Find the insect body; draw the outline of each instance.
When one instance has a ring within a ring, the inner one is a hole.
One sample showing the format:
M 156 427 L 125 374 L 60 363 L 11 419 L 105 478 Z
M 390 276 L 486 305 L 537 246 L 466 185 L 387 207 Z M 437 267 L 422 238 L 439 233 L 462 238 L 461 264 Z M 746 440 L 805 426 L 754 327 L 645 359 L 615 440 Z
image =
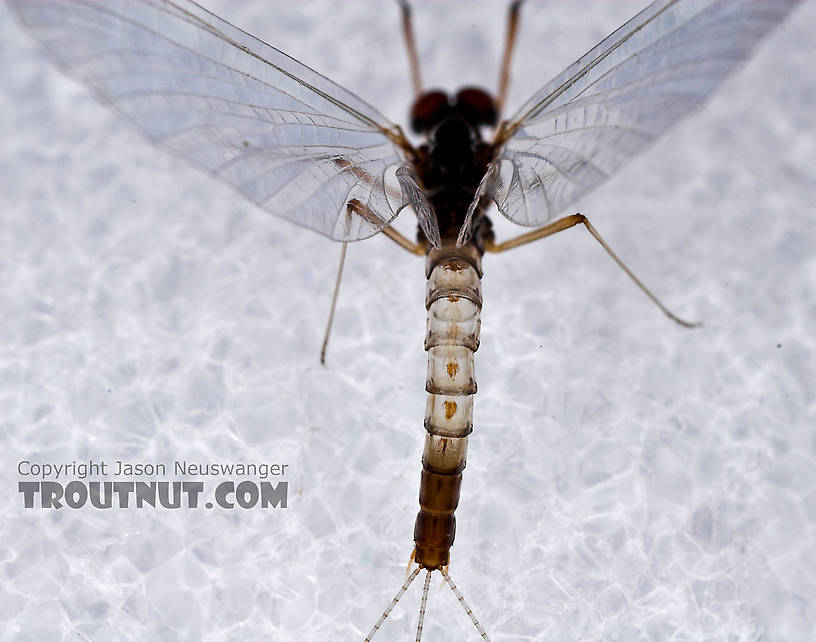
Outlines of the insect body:
M 447 565 L 455 531 L 454 512 L 458 503 L 462 472 L 465 466 L 468 436 L 472 430 L 472 410 L 476 384 L 473 371 L 474 355 L 479 343 L 481 296 L 481 258 L 491 225 L 481 210 L 472 224 L 476 231 L 469 242 L 457 246 L 457 239 L 486 168 L 486 147 L 479 136 L 479 125 L 495 125 L 496 111 L 490 97 L 477 89 L 464 89 L 451 102 L 440 92 L 432 92 L 421 97 L 412 111 L 412 124 L 415 130 L 429 132 L 430 143 L 420 149 L 420 172 L 440 233 L 439 248 L 428 244 L 427 267 L 427 323 L 425 345 L 428 355 L 426 428 L 427 432 L 422 460 L 423 468 L 420 490 L 420 510 L 415 527 L 416 561 L 421 567 L 433 570 Z
M 430 573 L 438 569 L 465 605 L 447 573 L 468 438 L 473 428 L 474 354 L 478 347 L 482 254 L 502 251 L 583 224 L 637 284 L 675 320 L 612 252 L 586 218 L 579 214 L 554 219 L 567 205 L 602 182 L 681 117 L 697 107 L 796 3 L 771 0 L 657 0 L 543 87 L 506 120 L 499 120 L 506 98 L 510 62 L 521 2 L 512 2 L 499 92 L 495 100 L 482 90 L 465 87 L 452 96 L 439 91 L 423 92 L 408 6 L 401 5 L 416 97 L 410 125 L 426 139 L 418 148 L 371 106 L 316 72 L 186 0 L 7 0 L 60 66 L 125 115 L 149 139 L 223 181 L 267 211 L 344 243 L 382 232 L 406 249 L 426 257 L 428 392 L 419 512 L 414 531 L 416 568 L 391 606 L 423 568 L 427 570 L 417 640 L 421 632 Z M 496 242 L 485 210 L 491 202 L 511 221 L 538 228 L 510 241 Z M 408 240 L 390 225 L 405 206 L 412 205 L 419 227 L 417 241 Z M 390 611 L 390 606 L 368 636 L 374 635 Z M 488 636 L 466 607 L 482 638 Z M 493 137 L 483 139 L 483 131 L 495 127 Z

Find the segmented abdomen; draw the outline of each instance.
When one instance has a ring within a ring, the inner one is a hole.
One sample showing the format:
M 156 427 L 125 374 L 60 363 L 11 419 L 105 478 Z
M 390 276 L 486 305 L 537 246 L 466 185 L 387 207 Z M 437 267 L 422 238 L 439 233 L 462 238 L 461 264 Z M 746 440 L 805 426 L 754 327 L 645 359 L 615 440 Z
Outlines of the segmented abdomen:
M 466 463 L 468 436 L 472 430 L 472 408 L 476 385 L 473 371 L 474 355 L 479 343 L 481 296 L 480 276 L 476 266 L 464 257 L 453 256 L 441 260 L 434 266 L 428 279 L 426 299 L 427 317 L 425 348 L 428 353 L 428 371 L 426 385 L 428 396 L 425 419 L 426 437 L 422 461 L 423 465 L 419 499 L 420 510 L 417 516 L 414 533 L 416 561 L 424 568 L 436 569 L 446 565 L 455 534 L 455 510 L 458 504 L 462 473 Z

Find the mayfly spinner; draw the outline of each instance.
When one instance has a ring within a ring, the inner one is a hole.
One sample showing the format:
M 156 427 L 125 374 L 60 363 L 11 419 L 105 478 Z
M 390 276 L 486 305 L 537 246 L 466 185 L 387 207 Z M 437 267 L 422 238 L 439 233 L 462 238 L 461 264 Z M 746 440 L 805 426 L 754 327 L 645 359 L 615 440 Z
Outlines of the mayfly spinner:
M 410 128 L 425 139 L 419 147 L 412 145 L 400 129 L 355 95 L 293 59 L 186 0 L 7 0 L 61 68 L 91 87 L 102 99 L 124 114 L 148 139 L 227 183 L 267 211 L 346 244 L 382 232 L 409 252 L 425 256 L 427 324 L 424 349 L 428 352 L 426 431 L 412 561 L 415 568 L 365 640 L 373 637 L 411 582 L 426 569 L 416 640 L 420 640 L 431 573 L 438 570 L 454 592 L 483 639 L 489 638 L 447 573 L 469 434 L 473 431 L 474 354 L 479 345 L 482 261 L 484 252 L 501 252 L 582 224 L 639 287 L 675 322 L 691 326 L 668 311 L 620 260 L 582 214 L 554 218 L 579 197 L 596 187 L 705 99 L 797 4 L 792 0 L 657 0 L 545 85 L 507 119 L 502 119 L 508 91 L 511 57 L 519 23 L 521 0 L 511 3 L 497 96 L 469 86 L 452 94 L 423 88 L 408 3 L 401 2 L 403 27 L 416 99 L 410 111 Z M 510 221 L 537 229 L 498 243 L 486 212 L 492 203 Z M 416 241 L 405 237 L 390 225 L 409 204 L 419 221 Z

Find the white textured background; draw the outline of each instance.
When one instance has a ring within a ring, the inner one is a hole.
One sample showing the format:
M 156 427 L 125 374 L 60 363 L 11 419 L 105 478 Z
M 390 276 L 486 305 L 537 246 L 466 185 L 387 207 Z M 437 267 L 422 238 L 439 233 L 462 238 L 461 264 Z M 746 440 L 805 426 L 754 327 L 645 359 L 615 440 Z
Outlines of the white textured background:
M 402 582 L 412 538 L 424 430 L 423 262 L 379 237 L 351 246 L 328 367 L 319 367 L 318 355 L 339 246 L 260 212 L 208 178 L 149 147 L 79 86 L 53 71 L 0 4 L 0 594 L 0 638 L 11 640 L 360 640 Z M 679 314 L 706 322 L 702 330 L 683 330 L 662 317 L 581 229 L 485 261 L 483 332 L 476 365 L 480 389 L 451 572 L 494 640 L 651 640 L 806 641 L 816 630 L 816 137 L 816 2 L 806 2 L 711 103 L 575 208 L 587 214 L 629 265 Z M 21 458 L 54 462 L 86 459 L 262 461 L 289 463 L 290 501 L 287 511 L 23 510 L 15 464 Z M 218 1 L 207 6 L 356 92 L 400 123 L 411 96 L 394 3 L 311 3 L 287 12 L 271 3 Z M 525 7 L 512 107 L 637 11 L 643 2 L 534 2 Z M 481 3 L 478 9 L 440 2 L 417 5 L 417 25 L 428 84 L 454 89 L 467 81 L 494 86 L 504 19 L 502 3 Z M 450 594 L 434 580 L 424 640 L 459 641 L 478 637 Z M 419 595 L 415 586 L 376 639 L 411 640 Z

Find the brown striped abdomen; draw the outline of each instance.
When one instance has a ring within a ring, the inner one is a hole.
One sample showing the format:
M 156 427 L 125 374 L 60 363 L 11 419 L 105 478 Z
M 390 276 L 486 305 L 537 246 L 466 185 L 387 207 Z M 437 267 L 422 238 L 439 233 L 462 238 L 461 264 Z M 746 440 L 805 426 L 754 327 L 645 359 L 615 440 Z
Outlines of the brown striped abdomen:
M 428 398 L 425 419 L 426 436 L 422 462 L 423 466 L 419 497 L 420 508 L 414 529 L 415 557 L 420 566 L 433 570 L 447 565 L 455 534 L 455 513 L 458 503 L 463 469 L 465 468 L 468 436 L 472 430 L 472 407 L 476 386 L 473 371 L 473 356 L 479 342 L 481 299 L 480 268 L 480 253 L 470 244 L 459 249 L 446 244 L 441 250 L 432 251 L 428 258 L 430 270 L 426 297 L 427 319 L 425 348 L 428 353 L 428 373 L 426 383 Z

